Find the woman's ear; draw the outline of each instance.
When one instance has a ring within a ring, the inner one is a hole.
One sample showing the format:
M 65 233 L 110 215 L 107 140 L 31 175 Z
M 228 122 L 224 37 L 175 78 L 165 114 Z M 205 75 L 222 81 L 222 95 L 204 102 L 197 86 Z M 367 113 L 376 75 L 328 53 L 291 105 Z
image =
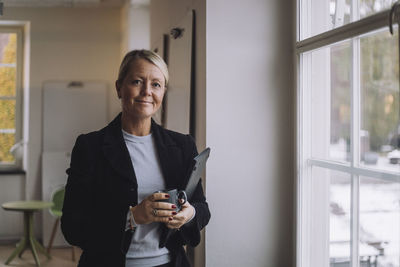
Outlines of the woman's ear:
M 116 79 L 115 86 L 117 93 L 119 99 L 121 99 L 121 92 L 120 88 L 121 90 L 120 84 L 118 80 L 117 81 Z

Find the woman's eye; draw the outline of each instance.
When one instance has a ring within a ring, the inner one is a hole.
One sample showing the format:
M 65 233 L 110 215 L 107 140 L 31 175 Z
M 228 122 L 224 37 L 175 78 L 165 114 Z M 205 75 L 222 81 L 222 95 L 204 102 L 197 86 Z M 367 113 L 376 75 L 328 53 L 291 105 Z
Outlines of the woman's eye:
M 153 87 L 157 88 L 161 88 L 161 84 L 157 83 L 153 83 Z
M 141 84 L 141 80 L 134 80 L 133 79 L 132 84 L 136 85 L 140 85 Z

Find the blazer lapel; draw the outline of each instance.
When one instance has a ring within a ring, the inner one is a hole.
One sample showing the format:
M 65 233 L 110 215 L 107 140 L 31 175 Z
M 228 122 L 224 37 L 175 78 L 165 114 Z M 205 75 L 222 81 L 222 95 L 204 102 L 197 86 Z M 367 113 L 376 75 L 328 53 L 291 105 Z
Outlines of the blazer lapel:
M 162 132 L 166 130 L 162 128 L 152 120 L 152 130 L 159 158 L 159 160 L 166 184 L 167 189 L 180 188 L 180 169 L 179 164 L 182 158 L 182 151 L 170 137 Z
M 128 151 L 123 138 L 121 128 L 121 113 L 105 128 L 105 133 L 103 143 L 103 152 L 105 157 L 110 163 L 113 168 L 118 174 L 125 179 L 132 180 L 137 188 L 137 183 L 133 166 L 130 158 L 129 151 Z

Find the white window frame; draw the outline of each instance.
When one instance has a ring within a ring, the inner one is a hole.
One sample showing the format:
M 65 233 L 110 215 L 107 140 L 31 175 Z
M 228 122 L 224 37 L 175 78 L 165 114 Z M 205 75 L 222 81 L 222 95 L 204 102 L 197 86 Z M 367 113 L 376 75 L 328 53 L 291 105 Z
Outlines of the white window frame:
M 16 93 L 15 97 L 0 97 L 0 99 L 16 99 L 16 111 L 15 115 L 16 119 L 15 124 L 15 142 L 22 141 L 20 149 L 23 155 L 21 159 L 17 159 L 14 163 L 0 163 L 0 174 L 5 173 L 21 172 L 26 169 L 27 149 L 27 139 L 28 131 L 27 127 L 28 101 L 27 97 L 29 80 L 28 73 L 29 67 L 26 65 L 29 60 L 29 41 L 26 39 L 29 32 L 29 22 L 21 21 L 0 21 L 0 33 L 17 33 L 17 57 L 16 68 L 17 66 L 16 75 Z
M 359 62 L 359 38 L 353 38 L 388 26 L 389 10 L 383 11 L 357 21 L 359 15 L 353 12 L 352 19 L 356 21 L 300 41 L 300 24 L 305 23 L 310 23 L 310 21 L 300 20 L 300 8 L 306 17 L 310 18 L 309 10 L 302 5 L 301 0 L 297 0 L 297 40 L 296 44 L 297 70 L 297 152 L 297 170 L 296 175 L 297 199 L 296 210 L 297 214 L 296 267 L 311 267 L 311 241 L 307 239 L 313 229 L 308 220 L 311 212 L 309 208 L 312 202 L 311 191 L 312 187 L 311 178 L 312 167 L 319 167 L 329 170 L 345 172 L 351 176 L 351 241 L 351 267 L 359 267 L 358 249 L 359 245 L 359 210 L 359 192 L 360 176 L 366 176 L 386 180 L 400 182 L 400 173 L 372 169 L 359 165 L 359 146 L 360 102 L 359 67 L 352 68 L 351 119 L 351 162 L 343 163 L 327 160 L 312 158 L 311 135 L 306 132 L 311 130 L 311 123 L 309 119 L 311 115 L 310 92 L 306 90 L 311 82 L 303 79 L 305 70 L 301 66 L 307 66 L 310 57 L 302 55 L 304 53 L 351 38 L 353 52 L 353 62 Z M 352 0 L 353 10 L 358 10 L 357 1 Z M 329 255 L 327 260 L 321 267 L 329 266 Z M 323 247 L 328 244 L 318 244 Z M 329 220 L 329 215 L 324 219 Z

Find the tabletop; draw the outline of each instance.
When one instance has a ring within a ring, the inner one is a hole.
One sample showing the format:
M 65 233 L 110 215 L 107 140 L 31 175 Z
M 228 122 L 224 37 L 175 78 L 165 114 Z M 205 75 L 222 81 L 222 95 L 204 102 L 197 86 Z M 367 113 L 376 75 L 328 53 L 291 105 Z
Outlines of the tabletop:
M 49 208 L 53 206 L 53 202 L 40 201 L 34 200 L 30 200 L 32 201 L 21 201 L 7 202 L 2 204 L 2 208 L 6 210 L 21 211 L 34 211 Z

